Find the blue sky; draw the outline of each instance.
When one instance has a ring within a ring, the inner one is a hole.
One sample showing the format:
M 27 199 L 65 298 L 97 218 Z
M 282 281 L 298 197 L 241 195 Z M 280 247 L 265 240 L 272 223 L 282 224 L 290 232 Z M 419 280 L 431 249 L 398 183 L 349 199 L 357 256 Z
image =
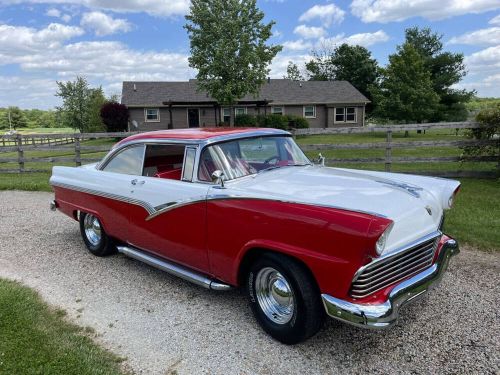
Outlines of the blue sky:
M 55 81 L 72 80 L 78 75 L 85 76 L 93 86 L 101 85 L 108 95 L 120 93 L 122 80 L 184 80 L 195 77 L 195 72 L 188 67 L 189 42 L 184 28 L 184 16 L 189 8 L 189 0 L 0 0 L 0 106 L 16 105 L 25 108 L 51 108 L 59 104 L 59 99 L 54 96 L 56 89 Z M 284 45 L 284 49 L 275 59 L 271 67 L 271 76 L 278 78 L 283 75 L 288 61 L 294 61 L 300 66 L 310 58 L 311 50 L 344 42 L 363 45 L 368 48 L 381 65 L 386 65 L 388 57 L 403 40 L 405 28 L 413 26 L 428 27 L 443 35 L 446 50 L 464 53 L 468 74 L 459 87 L 477 90 L 479 95 L 500 97 L 500 0 L 377 0 L 327 1 L 259 0 L 257 5 L 266 13 L 266 19 L 276 21 L 272 43 Z

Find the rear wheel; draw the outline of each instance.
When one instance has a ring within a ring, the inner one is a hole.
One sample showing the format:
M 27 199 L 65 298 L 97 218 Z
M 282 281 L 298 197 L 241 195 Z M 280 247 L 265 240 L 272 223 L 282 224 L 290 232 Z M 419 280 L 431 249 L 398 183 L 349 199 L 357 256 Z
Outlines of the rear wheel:
M 112 240 L 105 232 L 99 219 L 94 215 L 81 212 L 79 218 L 81 235 L 86 246 L 93 255 L 100 256 L 106 256 L 116 252 L 116 248 Z
M 305 340 L 318 332 L 324 322 L 324 312 L 319 291 L 309 272 L 303 265 L 288 257 L 279 254 L 267 253 L 256 260 L 250 268 L 247 278 L 247 292 L 252 310 L 256 319 L 264 330 L 274 338 L 285 344 L 295 344 Z

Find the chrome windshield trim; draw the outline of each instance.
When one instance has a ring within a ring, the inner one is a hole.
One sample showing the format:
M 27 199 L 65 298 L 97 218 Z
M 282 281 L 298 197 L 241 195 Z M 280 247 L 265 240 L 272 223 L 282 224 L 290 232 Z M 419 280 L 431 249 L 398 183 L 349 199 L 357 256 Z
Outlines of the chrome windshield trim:
M 380 262 L 387 260 L 389 258 L 394 257 L 410 249 L 418 246 L 423 243 L 432 239 L 436 239 L 444 234 L 441 231 L 437 230 L 422 237 L 410 243 L 390 252 L 379 257 L 375 258 L 369 263 L 359 268 L 356 272 L 350 284 L 354 283 L 363 272 L 366 268 L 371 267 L 375 265 Z

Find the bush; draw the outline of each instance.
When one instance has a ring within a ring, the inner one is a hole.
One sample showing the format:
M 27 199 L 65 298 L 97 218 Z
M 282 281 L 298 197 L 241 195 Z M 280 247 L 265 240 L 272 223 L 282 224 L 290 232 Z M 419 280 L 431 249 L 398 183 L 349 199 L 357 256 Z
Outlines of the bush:
M 264 127 L 269 128 L 273 128 L 287 130 L 288 128 L 288 119 L 284 116 L 276 114 L 269 114 L 271 115 L 263 116 L 263 122 L 261 126 Z
M 308 120 L 300 116 L 291 115 L 287 115 L 288 123 L 288 127 L 294 129 L 309 128 L 309 125 Z
M 500 134 L 500 102 L 482 110 L 476 115 L 476 120 L 483 126 L 479 128 L 469 130 L 466 134 L 467 137 L 477 140 L 492 140 L 495 136 Z M 468 146 L 464 147 L 464 154 L 470 156 L 475 156 L 486 155 L 493 156 L 497 154 L 498 145 L 480 145 L 478 146 Z
M 104 104 L 101 108 L 100 113 L 102 120 L 106 127 L 107 132 L 114 132 L 127 131 L 129 114 L 126 106 L 122 104 L 114 102 L 109 102 Z
M 234 125 L 234 126 L 239 127 L 255 127 L 257 122 L 257 120 L 255 116 L 246 114 L 242 114 L 235 116 Z

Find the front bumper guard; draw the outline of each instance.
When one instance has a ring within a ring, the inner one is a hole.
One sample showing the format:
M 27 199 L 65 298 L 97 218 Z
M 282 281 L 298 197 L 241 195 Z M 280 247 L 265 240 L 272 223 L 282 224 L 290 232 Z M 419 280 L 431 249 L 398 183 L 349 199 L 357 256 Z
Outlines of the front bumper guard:
M 322 294 L 322 298 L 327 314 L 331 317 L 339 320 L 359 327 L 380 329 L 389 327 L 396 323 L 399 316 L 399 311 L 402 306 L 421 297 L 426 292 L 434 287 L 441 281 L 442 277 L 448 266 L 450 258 L 460 252 L 456 240 L 450 239 L 443 244 L 436 262 L 431 267 L 404 281 L 397 285 L 390 293 L 387 301 L 383 303 L 373 305 L 353 303 L 333 297 L 327 294 Z

